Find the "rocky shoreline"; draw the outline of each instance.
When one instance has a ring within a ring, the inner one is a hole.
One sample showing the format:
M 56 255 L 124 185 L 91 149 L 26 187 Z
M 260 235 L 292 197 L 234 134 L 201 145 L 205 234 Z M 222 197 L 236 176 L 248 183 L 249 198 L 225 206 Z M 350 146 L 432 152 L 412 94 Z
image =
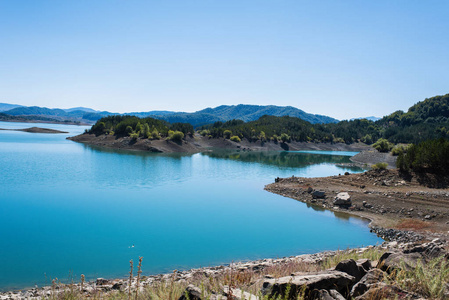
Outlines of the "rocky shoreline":
M 380 294 L 388 299 L 403 295 L 402 299 L 426 299 L 414 293 L 403 289 L 384 280 L 395 270 L 402 268 L 404 262 L 411 267 L 416 266 L 421 261 L 430 261 L 438 257 L 449 259 L 449 254 L 446 249 L 449 244 L 444 240 L 438 239 L 425 243 L 415 241 L 415 235 L 411 233 L 405 235 L 401 234 L 390 235 L 391 239 L 399 238 L 402 242 L 393 241 L 384 243 L 380 245 L 339 251 L 331 251 L 274 259 L 266 259 L 212 267 L 208 267 L 157 275 L 144 276 L 140 279 L 110 279 L 98 278 L 93 281 L 80 283 L 64 284 L 56 282 L 51 286 L 30 289 L 22 291 L 12 291 L 0 293 L 0 300 L 13 299 L 59 299 L 68 294 L 73 296 L 76 292 L 76 298 L 88 298 L 101 299 L 115 295 L 127 296 L 130 291 L 145 294 L 145 289 L 163 284 L 180 284 L 185 290 L 179 299 L 186 299 L 185 294 L 190 299 L 227 299 L 231 292 L 233 299 L 260 299 L 260 295 L 272 297 L 285 294 L 287 282 L 295 293 L 287 299 L 295 299 L 300 292 L 304 292 L 305 299 L 385 299 L 383 298 L 371 298 L 374 294 Z M 260 294 L 252 294 L 228 285 L 222 285 L 217 291 L 205 293 L 198 285 L 198 279 L 209 280 L 231 276 L 238 278 L 244 274 L 261 275 L 252 284 L 260 288 Z M 296 272 L 286 276 L 276 276 L 277 270 L 293 268 L 298 266 L 309 271 L 303 272 Z M 375 261 L 368 259 L 344 259 L 345 255 L 361 257 L 370 252 L 375 252 L 379 253 L 379 259 Z M 334 260 L 337 266 L 323 269 L 330 260 Z M 449 287 L 444 292 L 449 297 Z M 151 299 L 144 297 L 140 299 Z

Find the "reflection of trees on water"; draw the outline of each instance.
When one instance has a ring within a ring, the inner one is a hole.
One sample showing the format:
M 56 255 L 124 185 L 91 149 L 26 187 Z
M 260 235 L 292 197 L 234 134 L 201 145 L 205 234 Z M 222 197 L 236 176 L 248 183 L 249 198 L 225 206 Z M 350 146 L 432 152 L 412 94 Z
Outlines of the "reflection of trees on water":
M 329 163 L 341 165 L 342 168 L 354 170 L 360 170 L 360 168 L 348 166 L 351 162 L 348 156 L 323 154 L 300 153 L 282 152 L 235 152 L 216 151 L 212 152 L 207 152 L 202 154 L 214 158 L 234 160 L 244 162 L 251 162 L 291 168 L 295 168 L 306 167 L 315 164 Z

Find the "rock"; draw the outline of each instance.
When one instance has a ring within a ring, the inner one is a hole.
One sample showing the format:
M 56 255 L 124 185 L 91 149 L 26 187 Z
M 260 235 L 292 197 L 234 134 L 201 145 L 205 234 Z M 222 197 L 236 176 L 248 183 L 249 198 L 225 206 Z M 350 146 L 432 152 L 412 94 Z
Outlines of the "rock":
M 301 275 L 283 277 L 276 279 L 268 279 L 263 284 L 262 293 L 265 297 L 267 294 L 270 298 L 274 298 L 278 296 L 284 297 L 288 286 L 290 290 L 287 299 L 297 299 L 299 293 L 304 290 L 306 295 L 310 293 L 314 290 L 320 290 L 324 289 L 326 290 L 335 289 L 343 295 L 347 294 L 351 286 L 355 281 L 355 277 L 343 272 L 332 270 L 328 271 L 314 272 Z
M 106 285 L 110 283 L 110 281 L 106 279 L 102 278 L 97 278 L 96 283 L 97 286 Z
M 350 195 L 346 192 L 340 192 L 342 193 L 338 193 L 336 197 L 334 198 L 333 203 L 334 205 L 348 207 L 352 204 Z
M 405 291 L 396 286 L 383 283 L 378 283 L 371 286 L 369 290 L 362 295 L 355 298 L 355 300 L 373 300 L 394 299 L 416 299 L 416 296 Z
M 242 300 L 259 300 L 259 297 L 247 292 L 245 292 L 239 289 L 235 288 L 229 289 L 229 286 L 224 286 L 223 289 L 224 299 L 227 299 L 232 297 L 233 299 Z
M 313 192 L 312 186 L 311 188 L 310 185 L 307 189 L 307 193 L 309 193 L 309 194 Z
M 373 206 L 365 201 L 363 201 L 363 207 L 368 208 L 368 209 L 373 207 Z
M 353 287 L 351 291 L 351 297 L 355 298 L 356 297 L 361 295 L 368 291 L 371 286 L 379 282 L 382 282 L 385 277 L 386 279 L 386 274 L 382 270 L 375 268 L 370 270 L 369 270 L 365 276 L 356 284 Z
M 191 284 L 187 286 L 185 291 L 181 297 L 180 296 L 179 300 L 199 300 L 203 299 L 201 298 L 202 296 L 201 289 Z
M 372 262 L 368 259 L 360 259 L 356 261 L 356 263 L 357 265 L 362 267 L 365 271 L 365 275 L 371 268 L 372 270 Z
M 316 289 L 312 291 L 308 297 L 309 299 L 320 300 L 345 300 L 345 299 L 338 291 L 334 290 L 332 290 L 328 291 L 324 289 L 318 290 Z
M 312 197 L 316 199 L 318 198 L 321 199 L 325 198 L 325 192 L 323 191 L 318 191 L 316 190 L 312 192 Z
M 366 271 L 363 266 L 359 265 L 352 259 L 342 261 L 335 266 L 335 270 L 339 271 L 344 272 L 354 277 L 356 281 L 358 281 L 367 273 L 367 269 Z
M 427 259 L 431 259 L 443 256 L 447 253 L 446 252 L 442 247 L 441 248 L 438 241 L 433 243 L 433 241 L 429 243 L 426 243 L 416 246 L 411 249 L 406 250 L 402 251 L 407 254 L 410 253 L 418 253 L 422 255 L 423 257 Z
M 413 253 L 397 253 L 385 252 L 379 260 L 377 267 L 378 268 L 389 273 L 393 272 L 395 270 L 402 269 L 411 270 L 415 268 L 418 262 L 423 260 L 423 256 L 420 254 L 415 252 Z

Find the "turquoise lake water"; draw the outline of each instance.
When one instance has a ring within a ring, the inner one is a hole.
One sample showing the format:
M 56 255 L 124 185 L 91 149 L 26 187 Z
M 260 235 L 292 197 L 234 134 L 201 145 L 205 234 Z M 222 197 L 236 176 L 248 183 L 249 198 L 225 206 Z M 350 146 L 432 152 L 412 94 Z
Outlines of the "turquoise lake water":
M 67 134 L 41 134 L 0 130 L 0 290 L 15 289 L 47 284 L 55 277 L 62 281 L 79 280 L 81 274 L 85 274 L 87 279 L 126 277 L 130 259 L 137 261 L 139 256 L 143 256 L 143 270 L 145 275 L 253 259 L 287 256 L 373 244 L 383 241 L 369 231 L 366 221 L 354 217 L 336 216 L 331 212 L 310 207 L 300 202 L 264 191 L 264 185 L 273 182 L 275 177 L 301 176 L 306 177 L 324 176 L 362 170 L 339 167 L 335 164 L 349 162 L 350 153 L 337 153 L 267 152 L 217 152 L 188 155 L 175 154 L 171 155 L 104 150 L 69 141 L 66 137 L 82 133 L 86 127 L 65 125 L 12 123 L 0 122 L 0 128 L 26 128 L 35 126 L 52 128 L 71 132 Z

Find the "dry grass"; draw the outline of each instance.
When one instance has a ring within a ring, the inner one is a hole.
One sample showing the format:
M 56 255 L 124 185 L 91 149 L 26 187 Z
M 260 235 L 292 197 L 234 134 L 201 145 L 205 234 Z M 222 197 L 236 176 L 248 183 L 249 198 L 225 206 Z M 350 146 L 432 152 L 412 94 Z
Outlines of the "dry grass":
M 409 230 L 416 231 L 426 229 L 432 226 L 431 225 L 429 222 L 427 222 L 415 219 L 401 219 L 396 225 L 395 227 L 398 229 L 403 230 Z

